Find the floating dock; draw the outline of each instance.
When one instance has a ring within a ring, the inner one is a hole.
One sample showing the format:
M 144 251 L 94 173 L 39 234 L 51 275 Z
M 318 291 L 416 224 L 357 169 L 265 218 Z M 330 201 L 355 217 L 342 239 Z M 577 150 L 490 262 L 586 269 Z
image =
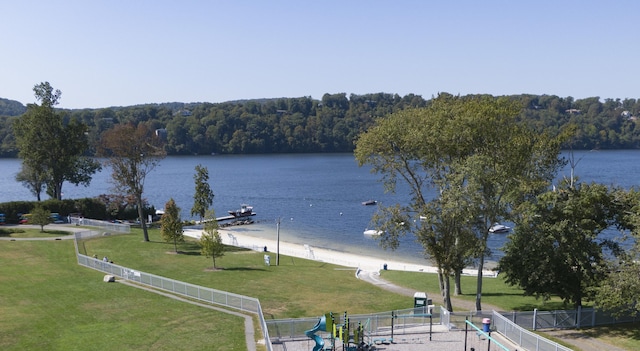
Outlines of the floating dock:
M 240 216 L 236 216 L 230 215 L 221 217 L 217 217 L 216 220 L 217 221 L 219 222 L 224 221 L 236 219 L 237 220 L 242 220 L 246 218 L 248 218 L 252 216 L 254 216 L 257 214 L 254 212 L 250 213 L 252 214 Z

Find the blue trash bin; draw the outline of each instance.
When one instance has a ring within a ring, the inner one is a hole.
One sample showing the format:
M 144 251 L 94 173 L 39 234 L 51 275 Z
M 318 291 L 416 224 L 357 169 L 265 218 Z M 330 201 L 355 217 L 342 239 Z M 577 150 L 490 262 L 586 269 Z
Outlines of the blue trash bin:
M 490 318 L 485 318 L 482 320 L 483 328 L 483 332 L 489 332 L 491 331 L 490 328 L 491 321 Z

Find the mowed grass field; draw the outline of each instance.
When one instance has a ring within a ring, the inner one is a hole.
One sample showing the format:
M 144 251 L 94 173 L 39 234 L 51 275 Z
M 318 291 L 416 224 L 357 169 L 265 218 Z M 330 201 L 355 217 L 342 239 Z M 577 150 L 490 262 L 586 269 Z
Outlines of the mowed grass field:
M 199 307 L 117 283 L 104 283 L 102 273 L 78 266 L 74 252 L 73 240 L 59 241 L 0 241 L 0 350 L 232 350 L 245 349 L 244 326 L 243 318 Z
M 72 241 L 0 241 L 0 350 L 88 350 L 108 349 L 129 350 L 245 350 L 243 318 L 195 306 L 124 285 L 102 282 L 103 274 L 77 265 Z M 79 247 L 89 255 L 106 256 L 118 264 L 151 273 L 217 289 L 259 298 L 268 319 L 320 316 L 328 311 L 339 312 L 347 311 L 352 314 L 386 311 L 411 307 L 413 298 L 391 293 L 356 279 L 354 269 L 280 255 L 280 266 L 275 266 L 275 254 L 271 253 L 271 266 L 264 266 L 263 253 L 228 247 L 225 256 L 216 260 L 218 270 L 212 270 L 212 260 L 200 255 L 198 244 L 191 240 L 179 245 L 177 255 L 172 244 L 162 242 L 158 230 L 151 230 L 151 242 L 143 242 L 141 232 L 134 229 L 132 234 L 106 236 L 81 242 Z M 483 302 L 500 307 L 504 310 L 537 308 L 544 309 L 562 308 L 561 302 L 556 300 L 546 304 L 532 298 L 522 297 L 521 292 L 505 285 L 502 279 L 485 279 Z M 394 271 L 382 271 L 384 278 L 419 291 L 426 291 L 431 295 L 438 293 L 437 275 Z M 640 349 L 636 333 L 623 332 L 615 333 L 616 328 L 597 334 L 626 349 Z M 464 299 L 474 300 L 475 277 L 465 277 L 463 283 Z M 52 234 L 35 234 L 29 231 L 12 236 L 24 237 L 47 236 Z
M 211 259 L 201 255 L 198 243 L 189 237 L 185 243 L 178 244 L 178 254 L 174 254 L 174 245 L 161 241 L 159 230 L 152 230 L 150 234 L 150 242 L 142 242 L 142 234 L 117 235 L 97 238 L 84 241 L 82 245 L 89 256 L 106 257 L 120 265 L 166 277 L 220 290 L 259 298 L 266 319 L 274 319 L 321 316 L 330 311 L 341 313 L 345 311 L 354 314 L 410 308 L 413 306 L 413 298 L 391 293 L 355 278 L 355 269 L 309 260 L 281 255 L 277 267 L 275 253 L 271 252 L 270 267 L 264 264 L 264 253 L 229 246 L 223 257 L 216 259 L 217 270 L 212 270 L 213 264 Z

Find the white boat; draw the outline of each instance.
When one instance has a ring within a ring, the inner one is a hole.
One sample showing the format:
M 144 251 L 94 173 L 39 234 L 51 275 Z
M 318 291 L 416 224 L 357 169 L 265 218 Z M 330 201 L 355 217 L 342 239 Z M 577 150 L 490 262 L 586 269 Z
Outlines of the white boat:
M 377 230 L 373 229 L 364 229 L 366 230 L 362 233 L 365 235 L 370 236 L 377 236 L 382 234 L 382 231 Z
M 497 234 L 501 233 L 505 233 L 509 232 L 511 228 L 507 226 L 503 225 L 499 223 L 494 223 L 492 227 L 489 230 L 490 233 L 497 233 Z
M 242 217 L 247 217 L 255 215 L 255 213 L 253 213 L 253 207 L 245 204 L 242 204 L 240 209 L 236 210 L 231 210 L 227 212 L 232 216 L 237 218 Z

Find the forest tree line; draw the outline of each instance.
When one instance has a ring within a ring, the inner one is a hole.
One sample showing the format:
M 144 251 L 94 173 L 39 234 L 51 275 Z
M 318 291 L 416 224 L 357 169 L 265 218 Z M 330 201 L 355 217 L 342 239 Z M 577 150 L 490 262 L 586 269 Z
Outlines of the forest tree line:
M 251 154 L 270 153 L 307 153 L 352 152 L 358 135 L 371 127 L 376 119 L 407 108 L 426 107 L 431 101 L 413 93 L 402 97 L 397 94 L 379 93 L 360 95 L 339 93 L 324 95 L 320 101 L 310 97 L 245 100 L 217 103 L 166 103 L 92 109 L 63 110 L 68 121 L 74 119 L 86 125 L 90 142 L 97 143 L 102 133 L 119 123 L 145 124 L 166 141 L 167 155 Z M 570 147 L 574 149 L 640 149 L 640 129 L 635 128 L 640 114 L 640 99 L 605 99 L 603 103 L 599 97 L 581 99 L 565 98 L 552 95 L 535 95 L 523 94 L 509 96 L 523 105 L 518 119 L 539 131 L 547 131 L 556 136 L 563 127 L 572 124 L 578 129 Z M 20 102 L 0 98 L 0 157 L 17 157 L 17 150 L 12 128 L 13 121 L 21 116 L 26 109 Z M 500 130 L 495 130 L 496 137 L 500 137 Z

